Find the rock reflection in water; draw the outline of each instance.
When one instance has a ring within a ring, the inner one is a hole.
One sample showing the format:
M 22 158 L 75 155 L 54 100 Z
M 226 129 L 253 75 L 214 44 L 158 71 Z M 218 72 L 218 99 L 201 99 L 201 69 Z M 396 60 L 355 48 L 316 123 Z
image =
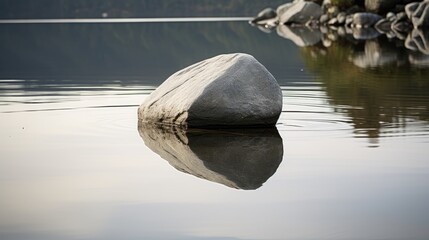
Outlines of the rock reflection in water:
M 356 45 L 368 43 L 364 51 L 356 55 L 352 62 L 359 67 L 366 68 L 382 66 L 396 62 L 400 64 L 408 64 L 419 67 L 425 66 L 429 66 L 429 31 L 426 32 L 421 29 L 414 29 L 406 35 L 397 33 L 385 34 L 374 28 L 352 28 L 340 26 L 336 27 L 332 26 L 327 26 L 315 27 L 300 25 L 278 25 L 276 27 L 278 36 L 290 40 L 299 47 L 306 47 L 323 45 L 323 47 L 328 48 L 334 43 L 338 41 L 343 42 L 347 42 L 351 45 Z M 378 46 L 373 42 L 384 42 Z M 401 52 L 401 59 L 398 58 L 398 52 Z
M 285 25 L 276 25 L 278 35 L 295 43 L 300 49 L 305 64 L 311 72 L 315 73 L 322 82 L 328 98 L 329 103 L 333 106 L 336 112 L 340 112 L 348 116 L 355 130 L 355 136 L 368 138 L 372 144 L 378 144 L 378 138 L 406 134 L 422 135 L 427 134 L 422 128 L 412 126 L 421 122 L 429 122 L 429 52 L 429 31 L 425 29 L 413 29 L 409 32 L 381 32 L 374 28 L 359 28 L 343 26 L 333 26 Z
M 262 129 L 230 129 L 214 130 L 192 129 L 184 130 L 178 127 L 172 126 L 164 126 L 139 122 L 139 132 L 147 147 L 169 162 L 173 167 L 182 172 L 225 185 L 232 188 L 251 190 L 259 188 L 265 182 L 275 173 L 282 160 L 283 154 L 283 147 L 282 140 L 276 128 Z
M 422 121 L 429 122 L 429 83 L 428 79 L 429 69 L 423 66 L 428 58 L 420 52 L 410 52 L 406 49 L 398 47 L 398 41 L 391 41 L 385 37 L 370 40 L 353 42 L 344 39 L 334 42 L 328 48 L 320 44 L 300 49 L 305 64 L 311 72 L 315 73 L 323 84 L 330 104 L 334 107 L 335 111 L 343 113 L 349 117 L 354 128 L 356 136 L 369 138 L 371 143 L 378 143 L 378 138 L 403 134 L 413 134 L 412 131 L 422 131 L 422 128 L 413 128 L 413 124 L 417 124 Z M 419 135 L 427 133 L 419 132 L 413 133 Z

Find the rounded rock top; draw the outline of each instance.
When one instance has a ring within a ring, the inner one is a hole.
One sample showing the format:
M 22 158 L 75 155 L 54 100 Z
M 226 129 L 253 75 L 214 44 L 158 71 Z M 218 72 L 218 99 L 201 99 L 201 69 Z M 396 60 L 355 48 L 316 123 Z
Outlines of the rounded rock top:
M 139 107 L 138 114 L 140 121 L 165 124 L 180 125 L 187 127 L 251 127 L 274 126 L 280 115 L 282 107 L 282 95 L 281 90 L 276 80 L 268 70 L 252 56 L 244 53 L 236 53 L 219 55 L 194 64 L 173 74 L 153 92 Z

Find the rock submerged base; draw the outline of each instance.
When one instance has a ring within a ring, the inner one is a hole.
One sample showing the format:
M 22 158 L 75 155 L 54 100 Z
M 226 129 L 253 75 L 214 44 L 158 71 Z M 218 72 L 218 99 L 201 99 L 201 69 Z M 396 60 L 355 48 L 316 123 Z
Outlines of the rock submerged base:
M 177 125 L 187 128 L 192 127 L 259 127 L 274 126 L 279 118 L 282 108 L 282 92 L 276 80 L 268 70 L 251 55 L 240 53 L 220 55 L 194 64 L 173 74 L 150 95 L 140 106 L 138 110 L 139 121 L 150 123 Z

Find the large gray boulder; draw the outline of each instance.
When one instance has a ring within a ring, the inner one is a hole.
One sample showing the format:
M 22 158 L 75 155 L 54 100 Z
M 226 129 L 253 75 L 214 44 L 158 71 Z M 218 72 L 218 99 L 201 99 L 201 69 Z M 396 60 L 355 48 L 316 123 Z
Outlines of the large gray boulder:
M 275 125 L 281 112 L 282 106 L 282 92 L 276 80 L 263 65 L 250 55 L 240 53 L 220 55 L 197 63 L 177 72 L 171 76 L 153 92 L 139 107 L 138 116 L 141 121 L 167 124 L 182 125 L 186 127 L 209 127 L 222 126 L 227 127 L 262 126 Z
M 139 122 L 139 132 L 147 147 L 164 159 L 177 170 L 188 174 L 233 188 L 249 190 L 258 188 L 274 174 L 282 161 L 283 155 L 283 147 L 282 140 L 276 128 L 228 129 L 223 129 L 222 131 L 212 130 L 190 129 L 188 131 L 176 126 L 165 126 L 149 124 Z
M 302 0 L 296 0 L 296 1 L 282 5 L 277 8 L 277 13 L 279 20 L 279 24 L 288 24 L 292 23 L 301 24 L 305 24 L 312 20 L 318 20 L 322 14 L 322 8 L 317 4 L 313 2 L 309 2 Z

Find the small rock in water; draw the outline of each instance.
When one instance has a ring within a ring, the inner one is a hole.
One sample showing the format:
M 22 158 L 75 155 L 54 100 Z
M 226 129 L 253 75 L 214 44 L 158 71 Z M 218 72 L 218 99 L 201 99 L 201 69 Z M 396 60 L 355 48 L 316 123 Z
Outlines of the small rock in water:
M 335 25 L 339 24 L 338 19 L 337 18 L 333 18 L 329 20 L 328 23 L 330 25 Z
M 323 16 L 322 14 L 319 20 L 320 23 L 323 24 L 327 22 L 328 22 L 329 18 L 327 14 L 323 14 Z
M 143 102 L 138 111 L 139 120 L 145 122 L 179 125 L 186 127 L 215 127 L 273 126 L 277 121 L 282 109 L 282 92 L 277 82 L 268 70 L 253 57 L 247 54 L 237 53 L 217 56 L 192 65 L 172 75 L 162 84 Z
M 276 11 L 270 8 L 267 8 L 263 10 L 257 15 L 257 17 L 252 20 L 251 23 L 257 24 L 263 21 L 269 20 L 277 17 L 277 15 Z
M 344 24 L 346 20 L 346 13 L 344 12 L 340 12 L 337 16 L 338 23 L 340 24 Z
M 390 12 L 386 14 L 386 18 L 388 21 L 392 21 L 396 20 L 396 14 L 392 12 Z

